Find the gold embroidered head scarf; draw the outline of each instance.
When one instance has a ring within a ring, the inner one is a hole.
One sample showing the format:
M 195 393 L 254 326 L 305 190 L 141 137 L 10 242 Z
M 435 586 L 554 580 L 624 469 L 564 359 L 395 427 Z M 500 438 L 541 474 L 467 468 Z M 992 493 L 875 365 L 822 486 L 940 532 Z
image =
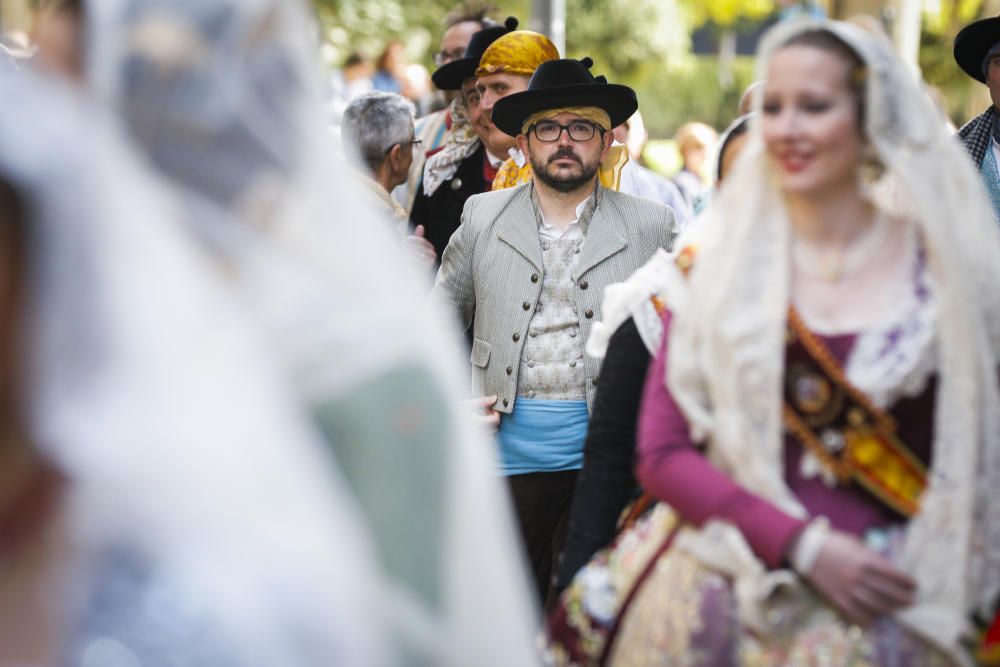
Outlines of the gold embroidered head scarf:
M 482 55 L 479 66 L 475 73 L 477 77 L 500 73 L 507 73 L 530 77 L 542 63 L 559 58 L 559 53 L 554 44 L 546 36 L 532 31 L 518 30 L 502 36 L 492 43 Z

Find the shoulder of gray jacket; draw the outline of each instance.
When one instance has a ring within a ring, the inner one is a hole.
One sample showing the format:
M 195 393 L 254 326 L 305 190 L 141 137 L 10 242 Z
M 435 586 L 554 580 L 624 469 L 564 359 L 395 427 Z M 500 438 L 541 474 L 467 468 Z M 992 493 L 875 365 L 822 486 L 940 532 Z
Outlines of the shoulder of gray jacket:
M 471 222 L 486 218 L 492 218 L 501 213 L 509 204 L 520 196 L 526 196 L 529 183 L 524 183 L 511 188 L 487 192 L 473 195 L 467 199 L 464 206 L 463 215 Z

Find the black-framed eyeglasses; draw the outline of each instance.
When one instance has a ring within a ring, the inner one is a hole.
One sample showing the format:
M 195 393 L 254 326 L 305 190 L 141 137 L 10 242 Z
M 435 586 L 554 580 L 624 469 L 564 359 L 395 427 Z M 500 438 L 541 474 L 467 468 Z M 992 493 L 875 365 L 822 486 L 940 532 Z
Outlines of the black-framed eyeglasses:
M 540 142 L 553 143 L 559 140 L 564 129 L 572 141 L 585 142 L 591 140 L 599 129 L 603 136 L 604 130 L 596 125 L 588 121 L 575 121 L 567 125 L 562 125 L 553 121 L 540 121 L 530 128 Z

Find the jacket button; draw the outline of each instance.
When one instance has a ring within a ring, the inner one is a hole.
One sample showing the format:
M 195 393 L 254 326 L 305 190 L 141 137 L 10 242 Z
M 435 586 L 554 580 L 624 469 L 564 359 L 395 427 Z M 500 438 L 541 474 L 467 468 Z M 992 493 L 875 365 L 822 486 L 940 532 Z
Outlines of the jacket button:
M 511 367 L 507 367 L 506 369 L 506 373 L 508 376 L 512 375 L 513 371 L 513 368 Z
M 462 188 L 463 183 L 460 178 L 456 178 L 452 180 L 450 187 L 454 190 L 458 190 Z
M 584 290 L 588 289 L 589 283 L 585 280 L 580 282 L 580 287 L 583 291 Z
M 520 339 L 521 338 L 519 333 L 514 333 L 512 337 L 512 339 L 514 342 L 518 342 Z
M 588 319 L 592 319 L 594 314 L 592 309 L 588 309 L 585 313 L 585 317 Z
M 535 273 L 531 275 L 530 279 L 532 283 L 537 283 L 539 280 L 539 274 Z
M 531 306 L 532 305 L 528 302 L 524 302 L 522 305 L 523 310 L 527 311 L 530 310 Z
M 508 399 L 503 399 L 503 401 L 502 402 L 504 407 L 506 407 L 510 404 L 509 403 Z

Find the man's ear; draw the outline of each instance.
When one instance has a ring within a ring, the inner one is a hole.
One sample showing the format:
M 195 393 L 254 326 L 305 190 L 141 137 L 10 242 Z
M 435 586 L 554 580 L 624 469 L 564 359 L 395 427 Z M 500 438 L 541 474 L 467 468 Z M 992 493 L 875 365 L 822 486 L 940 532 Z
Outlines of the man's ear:
M 520 134 L 516 137 L 516 142 L 518 147 L 521 152 L 526 158 L 530 158 L 529 147 L 529 140 L 527 136 L 528 135 Z
M 610 129 L 601 134 L 602 144 L 601 159 L 602 163 L 605 158 L 606 158 L 614 140 L 613 133 Z
M 402 161 L 401 155 L 403 148 L 403 144 L 395 144 L 390 150 L 387 156 L 390 165 L 394 171 L 399 171 Z

